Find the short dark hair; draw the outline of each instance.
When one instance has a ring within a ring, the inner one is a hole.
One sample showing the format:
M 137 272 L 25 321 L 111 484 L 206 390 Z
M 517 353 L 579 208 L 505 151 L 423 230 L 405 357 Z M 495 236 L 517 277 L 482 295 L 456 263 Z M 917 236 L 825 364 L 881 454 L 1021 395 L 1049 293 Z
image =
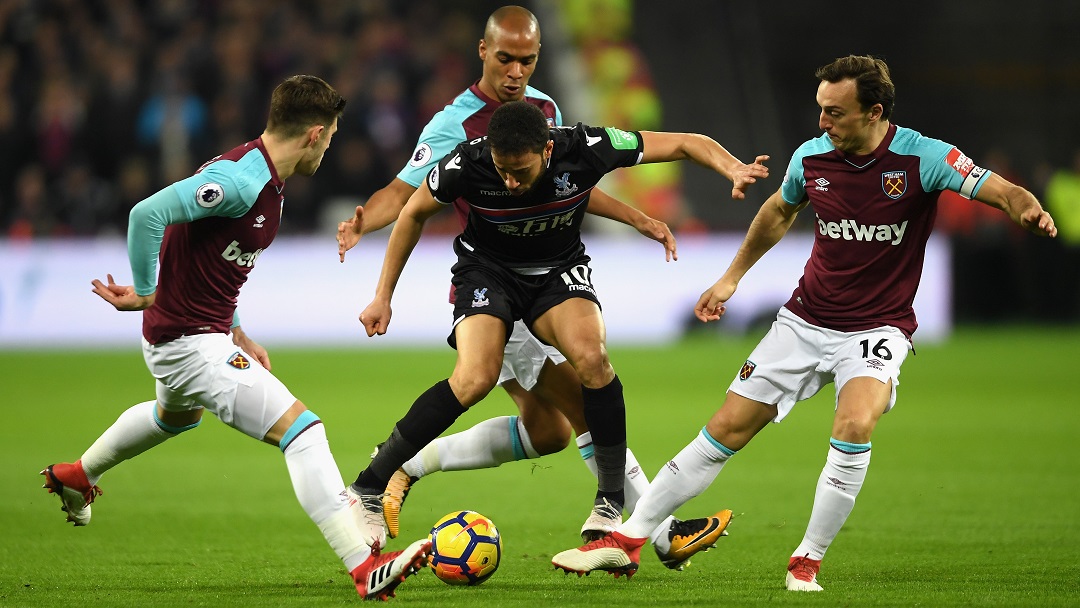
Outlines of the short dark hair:
M 288 78 L 276 87 L 272 95 L 266 131 L 287 138 L 296 137 L 313 125 L 319 124 L 328 127 L 341 115 L 345 108 L 346 102 L 333 87 L 320 78 L 309 75 L 297 75 Z
M 889 120 L 893 111 L 895 102 L 895 88 L 887 65 L 883 59 L 870 56 L 849 55 L 835 60 L 830 64 L 820 67 L 815 73 L 816 77 L 826 82 L 835 83 L 847 79 L 853 79 L 856 85 L 857 99 L 864 110 L 876 104 L 882 104 L 882 119 Z
M 547 118 L 538 107 L 523 101 L 515 101 L 502 104 L 492 115 L 488 128 L 488 145 L 499 154 L 512 155 L 542 152 L 550 139 L 550 134 Z

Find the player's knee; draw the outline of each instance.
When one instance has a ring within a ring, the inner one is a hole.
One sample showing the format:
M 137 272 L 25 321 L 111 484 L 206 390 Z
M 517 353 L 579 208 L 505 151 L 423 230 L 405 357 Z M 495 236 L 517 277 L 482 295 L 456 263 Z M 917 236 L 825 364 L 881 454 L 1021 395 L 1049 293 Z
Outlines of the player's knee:
M 547 419 L 541 424 L 526 422 L 525 426 L 533 447 L 540 456 L 556 453 L 566 448 L 569 444 L 572 434 L 572 429 L 564 417 L 560 416 Z
M 597 348 L 586 349 L 576 353 L 573 363 L 574 368 L 584 385 L 591 388 L 600 388 L 607 385 L 614 377 L 614 371 L 611 366 L 606 349 L 601 345 Z
M 481 371 L 469 373 L 460 372 L 456 368 L 450 379 L 451 388 L 461 404 L 465 407 L 470 407 L 484 398 L 496 385 L 498 378 L 498 369 L 493 373 L 485 373 Z
M 876 424 L 876 418 L 869 416 L 856 416 L 850 415 L 842 416 L 838 415 L 834 422 L 832 436 L 836 439 L 843 441 L 855 443 L 865 443 L 870 442 L 871 436 Z

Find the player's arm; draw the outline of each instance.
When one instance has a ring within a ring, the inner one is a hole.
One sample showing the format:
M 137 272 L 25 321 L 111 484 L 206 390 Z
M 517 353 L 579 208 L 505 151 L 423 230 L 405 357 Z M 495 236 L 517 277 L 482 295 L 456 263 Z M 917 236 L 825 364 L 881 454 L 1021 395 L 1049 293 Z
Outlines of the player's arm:
M 666 223 L 655 219 L 635 208 L 620 201 L 604 192 L 598 188 L 594 188 L 590 195 L 587 212 L 602 217 L 623 223 L 636 229 L 643 235 L 660 243 L 665 247 L 666 261 L 677 260 L 677 254 L 675 238 Z
M 346 252 L 357 244 L 362 235 L 378 230 L 394 222 L 416 188 L 396 176 L 388 185 L 373 193 L 364 205 L 356 207 L 354 216 L 339 223 L 337 234 L 340 261 L 344 262 Z
M 1031 192 L 1006 180 L 995 173 L 991 173 L 974 198 L 979 201 L 1003 211 L 1016 223 L 1027 230 L 1042 236 L 1056 237 L 1057 229 L 1053 219 Z
M 745 189 L 759 178 L 765 179 L 769 174 L 768 168 L 763 164 L 770 157 L 766 155 L 758 155 L 752 164 L 743 163 L 712 138 L 700 134 L 641 131 L 643 147 L 642 163 L 666 162 L 680 160 L 689 160 L 717 172 L 733 182 L 732 199 L 745 199 Z
M 127 246 L 134 284 L 130 286 L 116 285 L 111 274 L 107 276 L 107 284 L 97 279 L 92 280 L 93 292 L 121 311 L 144 310 L 154 303 L 157 283 L 157 264 L 165 229 L 168 225 L 189 222 L 211 216 L 240 217 L 249 210 L 262 186 L 247 180 L 236 180 L 229 171 L 213 163 L 197 174 L 166 187 L 136 204 L 129 213 L 128 236 Z
M 366 329 L 368 336 L 385 333 L 392 314 L 390 303 L 403 269 L 419 239 L 425 222 L 444 207 L 432 195 L 425 181 L 412 195 L 402 210 L 390 236 L 374 299 L 360 315 L 359 319 Z
M 725 310 L 724 304 L 734 293 L 739 283 L 752 266 L 788 232 L 799 210 L 806 206 L 807 200 L 795 206 L 785 201 L 780 189 L 765 201 L 752 222 L 744 240 L 725 273 L 716 283 L 702 294 L 695 308 L 695 316 L 704 322 L 718 320 Z

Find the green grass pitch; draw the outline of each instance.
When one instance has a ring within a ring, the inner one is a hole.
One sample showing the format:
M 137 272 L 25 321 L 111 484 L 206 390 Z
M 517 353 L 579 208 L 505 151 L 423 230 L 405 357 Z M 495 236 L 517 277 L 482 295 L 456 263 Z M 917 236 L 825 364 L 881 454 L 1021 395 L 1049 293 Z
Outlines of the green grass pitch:
M 550 556 L 579 544 L 578 529 L 589 509 L 595 482 L 572 448 L 552 456 L 481 471 L 437 474 L 420 481 L 405 506 L 397 548 L 426 534 L 432 523 L 452 509 L 476 509 L 496 522 L 504 538 L 503 564 L 491 580 L 476 588 L 450 588 L 425 571 L 400 586 L 395 603 L 413 606 L 944 606 L 1080 606 L 1080 451 L 1080 401 L 1074 388 L 1080 329 L 1010 329 L 959 331 L 947 344 L 919 346 L 903 367 L 897 408 L 883 418 L 874 437 L 874 459 L 857 507 L 823 563 L 821 594 L 795 594 L 782 590 L 786 560 L 804 532 L 816 479 L 827 451 L 833 396 L 832 386 L 798 407 L 783 424 L 771 426 L 730 462 L 712 486 L 678 513 L 687 518 L 730 507 L 737 515 L 726 538 L 684 572 L 667 571 L 646 548 L 641 569 L 630 582 L 598 573 L 581 579 L 552 571 Z M 130 350 L 106 352 L 0 352 L 5 412 L 0 520 L 0 606 L 328 606 L 358 602 L 347 574 L 297 504 L 279 450 L 244 437 L 208 415 L 201 426 L 107 473 L 91 526 L 76 529 L 64 523 L 58 500 L 41 489 L 40 468 L 55 461 L 74 460 L 126 407 L 153 398 L 152 383 L 135 344 Z M 343 477 L 350 481 L 416 396 L 452 369 L 452 351 L 271 350 L 275 372 L 324 422 Z M 689 441 L 715 409 L 756 339 L 700 337 L 658 349 L 613 347 L 611 358 L 626 387 L 630 445 L 650 475 Z M 459 420 L 454 431 L 514 409 L 504 393 L 497 391 Z

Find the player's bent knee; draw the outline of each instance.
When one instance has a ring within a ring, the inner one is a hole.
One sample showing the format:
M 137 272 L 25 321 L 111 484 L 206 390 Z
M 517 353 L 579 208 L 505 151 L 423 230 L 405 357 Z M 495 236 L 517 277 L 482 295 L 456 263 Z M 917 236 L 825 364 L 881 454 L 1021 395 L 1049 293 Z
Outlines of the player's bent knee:
M 470 407 L 484 398 L 497 385 L 498 374 L 468 374 L 460 373 L 456 370 L 449 380 L 453 392 L 463 407 Z
M 189 410 L 175 411 L 166 410 L 159 405 L 154 408 L 154 420 L 158 427 L 169 433 L 176 434 L 196 428 L 201 422 L 203 408 L 197 408 Z

